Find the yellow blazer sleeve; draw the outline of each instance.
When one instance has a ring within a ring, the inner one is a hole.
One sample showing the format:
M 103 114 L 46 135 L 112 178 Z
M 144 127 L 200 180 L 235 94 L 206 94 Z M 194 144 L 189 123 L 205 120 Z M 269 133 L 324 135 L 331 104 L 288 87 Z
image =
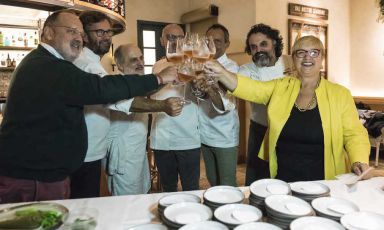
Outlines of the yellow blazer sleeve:
M 277 80 L 275 80 L 264 82 L 251 79 L 247 77 L 245 77 L 239 74 L 237 74 L 238 83 L 236 88 L 232 94 L 236 97 L 249 101 L 261 104 L 267 105 L 274 90 L 276 86 L 277 82 Z
M 343 98 L 344 109 L 342 111 L 343 139 L 344 140 L 343 144 L 345 149 L 348 154 L 349 159 L 351 164 L 358 162 L 369 163 L 370 146 L 369 139 L 367 131 L 360 122 L 358 118 L 358 113 L 356 108 L 352 97 L 349 91 L 347 89 Z

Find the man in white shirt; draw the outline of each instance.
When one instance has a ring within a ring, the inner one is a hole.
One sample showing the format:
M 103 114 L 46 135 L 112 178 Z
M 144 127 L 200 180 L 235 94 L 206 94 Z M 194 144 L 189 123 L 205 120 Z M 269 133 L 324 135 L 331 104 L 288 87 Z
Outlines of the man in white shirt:
M 182 109 L 182 104 L 180 98 L 173 97 L 163 100 L 155 100 L 143 97 L 136 97 L 130 100 L 132 104 L 130 110 L 132 113 L 128 114 L 118 111 L 111 111 L 110 114 L 111 125 L 108 136 L 108 149 L 107 164 L 108 184 L 109 190 L 112 195 L 120 195 L 143 194 L 147 193 L 150 188 L 150 174 L 147 155 L 146 154 L 148 123 L 148 116 L 145 112 L 164 112 L 170 116 L 176 116 L 180 114 Z M 122 74 L 135 74 L 144 75 L 144 65 L 142 52 L 136 45 L 130 44 L 120 45 L 115 51 L 114 57 L 117 67 Z
M 71 175 L 71 198 L 77 198 L 98 197 L 100 189 L 101 161 L 106 155 L 108 146 L 107 143 L 107 137 L 110 126 L 110 110 L 117 110 L 129 114 L 132 102 L 132 100 L 124 100 L 115 104 L 107 105 L 91 105 L 83 107 L 88 134 L 88 147 L 85 160 L 81 168 Z M 97 74 L 101 77 L 107 74 L 101 63 L 101 58 L 109 51 L 112 41 L 113 31 L 110 19 L 103 13 L 95 11 L 85 11 L 80 15 L 80 19 L 83 25 L 85 33 L 84 39 L 84 47 L 82 52 L 79 56 L 73 63 L 79 68 L 87 72 Z
M 211 186 L 222 185 L 227 185 L 236 186 L 236 175 L 237 157 L 239 138 L 239 120 L 234 98 L 227 95 L 223 92 L 218 92 L 219 87 L 214 87 L 208 90 L 209 97 L 203 100 L 199 100 L 199 127 L 201 140 L 202 144 L 201 148 L 205 164 L 207 178 Z M 223 25 L 217 24 L 213 24 L 206 32 L 207 37 L 211 36 L 215 44 L 216 50 L 214 58 L 225 68 L 233 73 L 237 73 L 239 68 L 236 62 L 228 58 L 225 52 L 230 44 L 228 31 Z M 225 111 L 220 111 L 213 104 L 211 99 L 214 93 L 220 93 Z
M 154 114 L 151 128 L 150 145 L 154 152 L 155 160 L 160 176 L 160 180 L 162 185 L 163 191 L 168 192 L 177 191 L 178 178 L 180 174 L 181 185 L 184 191 L 199 189 L 200 166 L 200 135 L 198 127 L 198 111 L 196 99 L 191 93 L 189 85 L 187 85 L 186 98 L 192 101 L 184 106 L 181 115 L 176 117 L 171 117 L 163 113 Z M 162 30 L 161 45 L 166 48 L 167 41 L 184 37 L 184 33 L 181 27 L 176 24 L 169 24 Z M 171 97 L 183 97 L 183 86 L 172 85 L 168 84 L 151 97 L 155 99 L 162 100 Z M 167 62 L 166 59 L 161 59 L 153 66 L 153 73 L 156 73 L 163 68 L 172 64 Z
M 293 70 L 293 65 L 289 56 L 282 55 L 282 51 L 283 47 L 282 38 L 278 30 L 264 24 L 253 25 L 247 35 L 245 51 L 250 55 L 252 55 L 253 62 L 247 63 L 241 66 L 239 72 L 241 74 L 260 81 L 268 81 L 274 79 L 283 77 L 283 75 Z M 251 103 L 250 130 L 249 130 L 247 159 L 246 178 L 245 185 L 249 185 L 256 180 L 270 177 L 268 162 L 261 160 L 258 156 L 259 150 L 267 128 L 267 106 L 258 104 Z

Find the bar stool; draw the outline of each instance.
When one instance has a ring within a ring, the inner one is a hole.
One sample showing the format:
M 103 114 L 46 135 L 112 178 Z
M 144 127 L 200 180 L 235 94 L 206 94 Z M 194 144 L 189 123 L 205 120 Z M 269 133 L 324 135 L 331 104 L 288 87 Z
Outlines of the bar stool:
M 151 191 L 154 192 L 160 192 L 162 191 L 162 187 L 161 185 L 159 172 L 157 169 L 156 163 L 154 159 L 154 154 L 152 149 L 150 148 L 149 139 L 147 141 L 147 154 L 150 172 L 151 187 Z

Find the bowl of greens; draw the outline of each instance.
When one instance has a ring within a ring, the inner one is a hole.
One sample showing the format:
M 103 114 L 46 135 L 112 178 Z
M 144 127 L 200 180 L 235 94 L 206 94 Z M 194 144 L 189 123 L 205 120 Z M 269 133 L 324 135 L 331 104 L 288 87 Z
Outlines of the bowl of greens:
M 38 203 L 33 203 L 15 206 L 3 209 L 0 210 L 0 230 L 22 229 L 43 230 L 51 230 L 56 229 L 61 226 L 68 216 L 68 209 L 64 206 L 60 204 L 56 203 L 48 202 L 36 202 Z

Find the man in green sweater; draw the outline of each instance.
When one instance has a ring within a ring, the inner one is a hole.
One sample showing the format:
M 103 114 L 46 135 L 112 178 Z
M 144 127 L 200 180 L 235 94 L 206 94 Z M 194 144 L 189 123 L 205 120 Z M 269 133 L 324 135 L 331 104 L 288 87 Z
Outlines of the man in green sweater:
M 97 75 L 86 73 L 79 69 L 71 63 L 79 54 L 82 49 L 83 26 L 75 13 L 67 10 L 52 13 L 47 19 L 43 28 L 41 43 L 37 48 L 27 55 L 13 73 L 3 120 L 0 127 L 0 203 L 21 202 L 39 200 L 66 199 L 69 194 L 69 182 L 68 175 L 80 167 L 84 159 L 87 148 L 87 130 L 84 120 L 83 105 L 112 103 L 121 100 L 143 95 L 158 88 L 160 84 L 174 81 L 177 76 L 175 67 L 168 68 L 156 75 L 136 76 L 123 76 L 119 77 L 107 76 L 101 78 Z

